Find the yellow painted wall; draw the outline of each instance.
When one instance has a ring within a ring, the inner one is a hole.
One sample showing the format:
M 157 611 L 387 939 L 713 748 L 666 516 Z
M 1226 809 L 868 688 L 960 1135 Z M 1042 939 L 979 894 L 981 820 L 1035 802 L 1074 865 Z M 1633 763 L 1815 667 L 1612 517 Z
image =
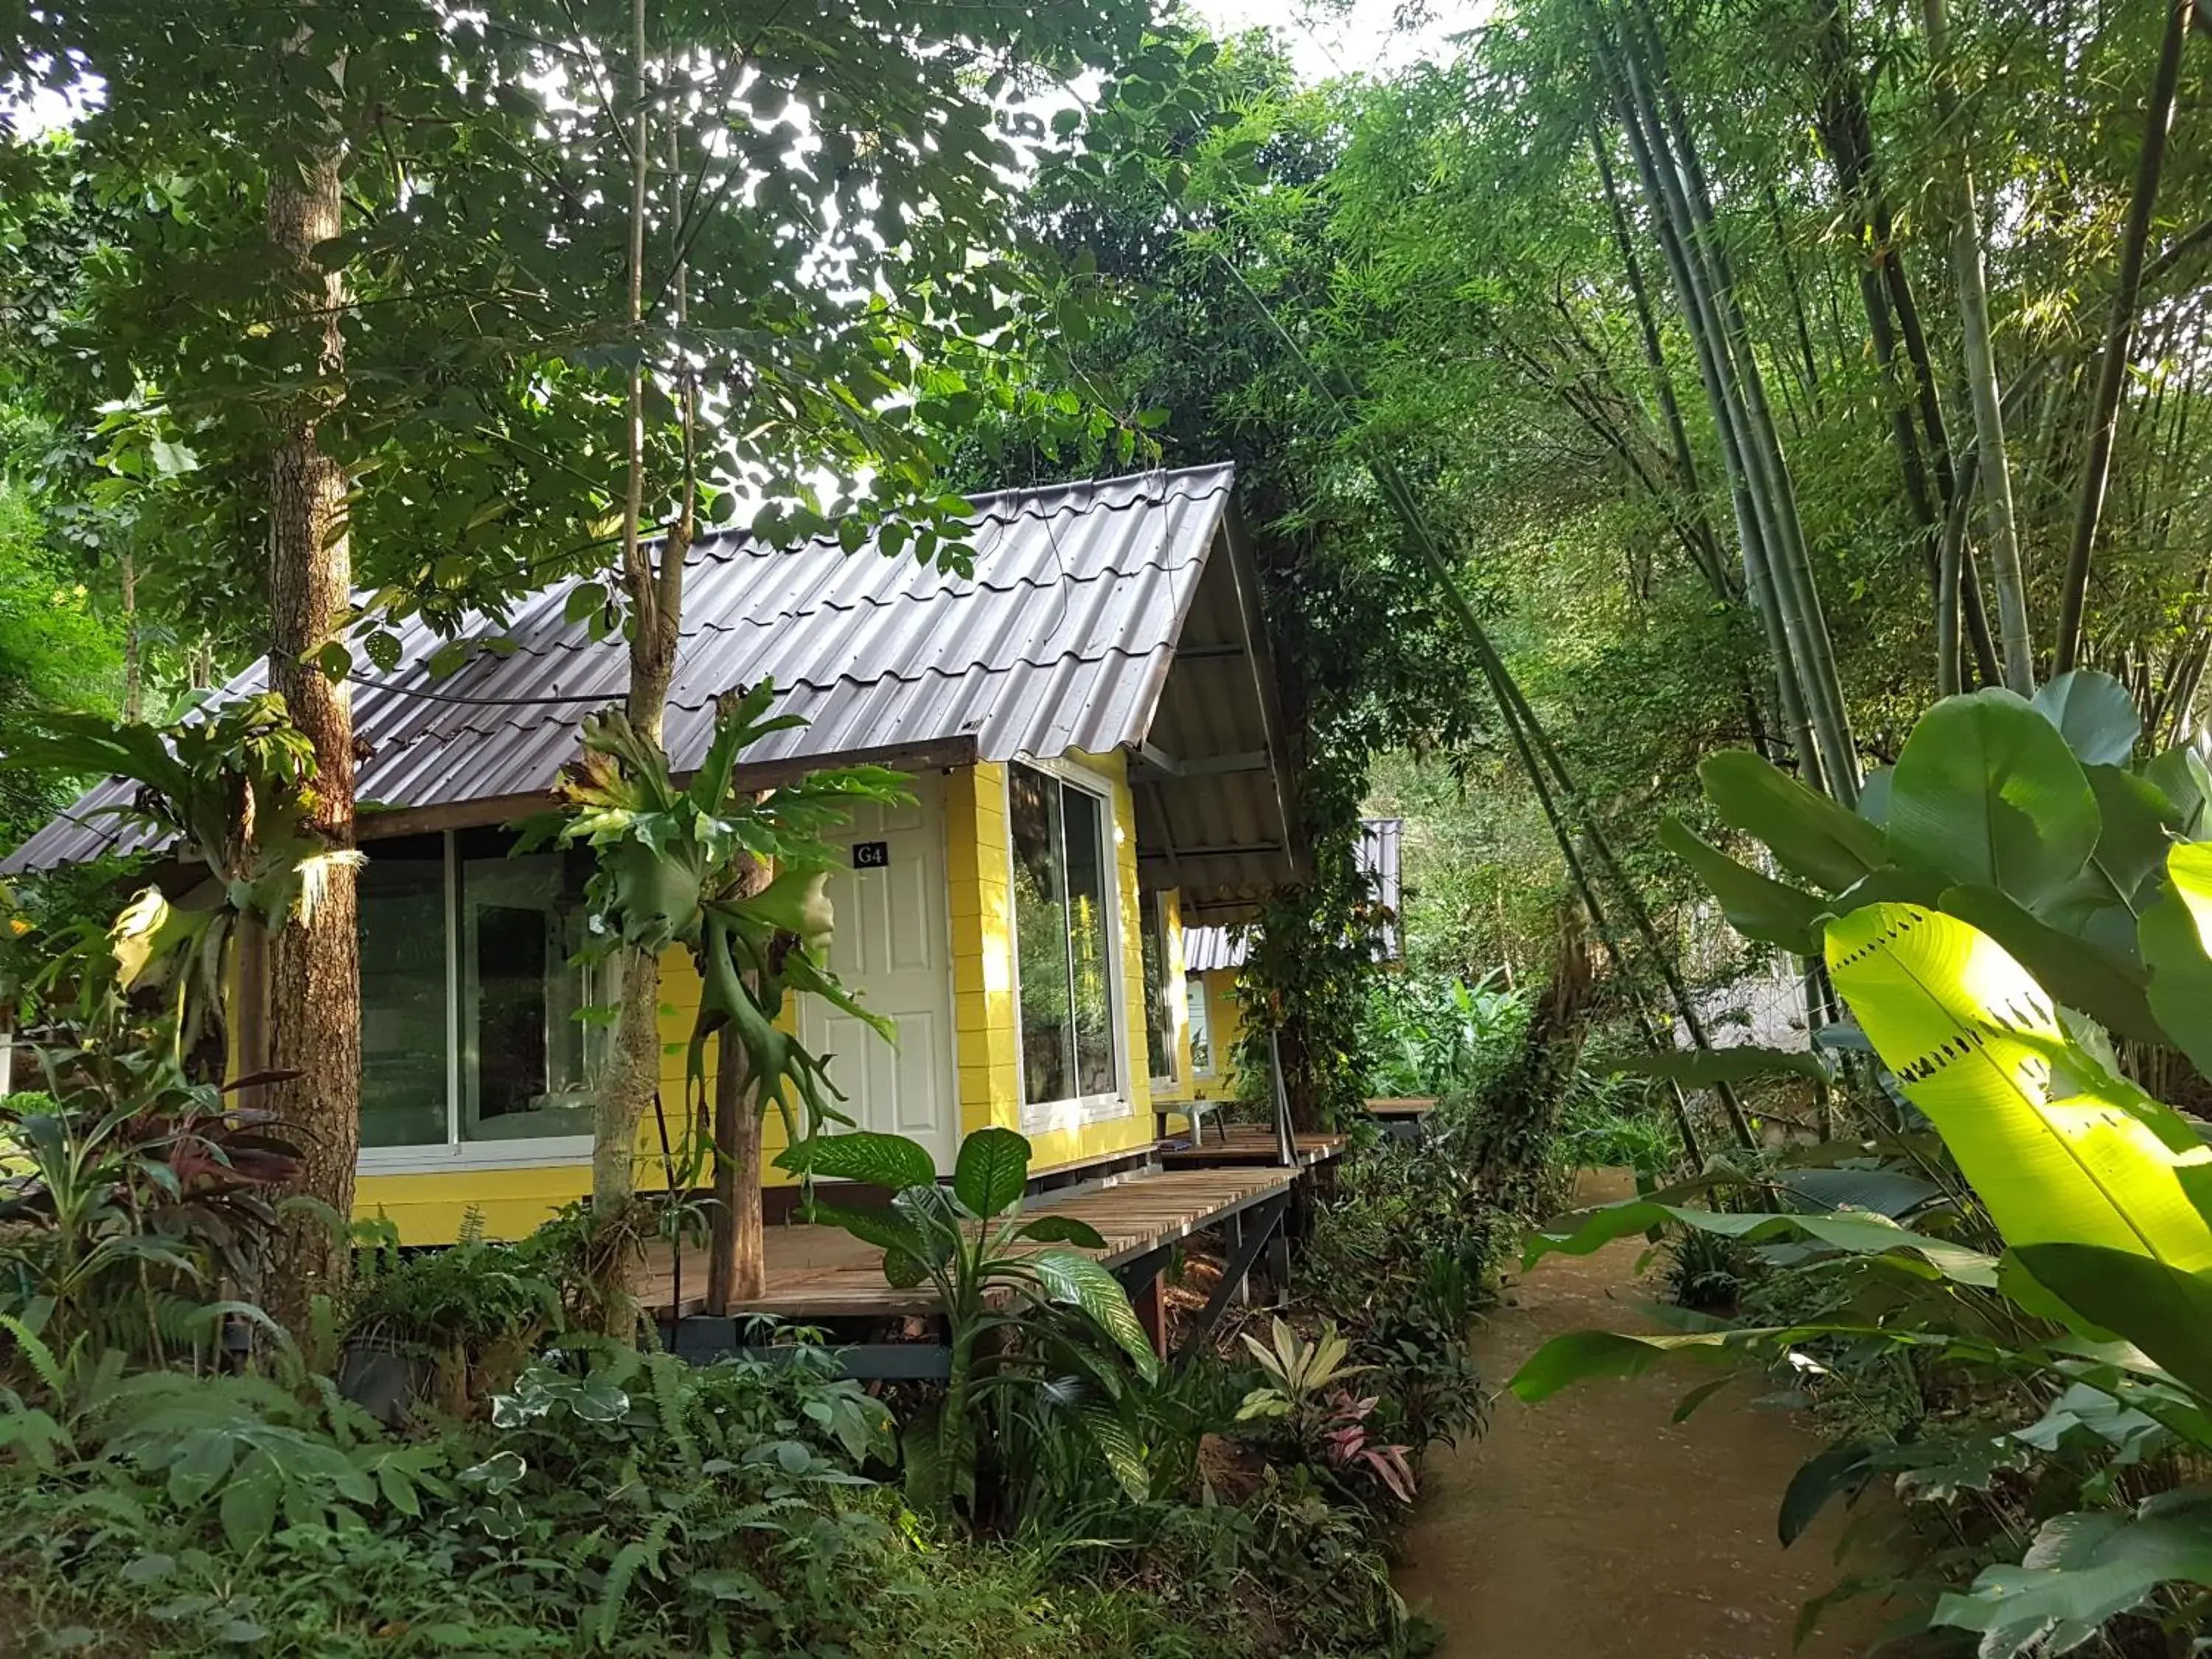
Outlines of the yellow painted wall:
M 985 763 L 956 770 L 947 778 L 946 802 L 950 941 L 953 965 L 957 1086 L 963 1134 L 989 1125 L 1018 1127 L 1020 1079 L 1018 1015 L 1014 988 L 1012 876 L 1005 766 Z
M 948 872 L 963 1133 L 991 1124 L 1021 1130 L 1021 1085 L 1018 1006 L 1015 999 L 1011 850 L 1004 764 L 986 763 L 955 773 L 947 781 Z M 1124 757 L 1074 757 L 1110 788 L 1115 828 L 1125 1031 L 1124 1080 L 1133 1109 L 1123 1117 L 1032 1135 L 1032 1167 L 1041 1169 L 1141 1148 L 1154 1139 L 1151 1094 L 1145 1072 L 1141 948 L 1133 807 Z
M 1176 1073 L 1172 1081 L 1153 1089 L 1156 1105 L 1193 1097 L 1192 1032 L 1187 1013 L 1184 933 L 1178 890 L 1168 889 L 1155 896 L 1161 910 L 1165 986 L 1164 994 L 1172 1013 Z
M 1011 859 L 1004 765 L 984 763 L 952 770 L 945 779 L 946 853 L 958 1097 L 963 1133 L 989 1124 L 1021 1128 L 1019 1045 L 1015 995 Z M 507 1169 L 456 1169 L 432 1173 L 365 1173 L 357 1180 L 356 1214 L 388 1217 L 410 1245 L 450 1243 L 471 1205 L 481 1211 L 492 1237 L 518 1237 L 591 1188 L 589 1160 Z M 1042 1168 L 1142 1148 L 1155 1137 L 1152 1097 L 1146 1077 L 1134 811 L 1123 757 L 1081 757 L 1110 789 L 1115 827 L 1125 1014 L 1125 1080 L 1133 1110 L 1125 1116 L 1033 1136 L 1033 1167 Z M 674 949 L 663 961 L 661 998 L 663 1113 L 679 1165 L 690 1121 L 684 1085 L 684 1044 L 697 1008 L 701 986 L 687 954 Z M 641 1188 L 659 1189 L 666 1184 L 657 1123 L 649 1113 L 639 1137 L 637 1176 Z M 765 1146 L 770 1159 L 785 1144 L 779 1116 L 770 1113 Z M 1176 921 L 1171 959 L 1181 965 L 1180 921 Z M 769 1181 L 776 1185 L 790 1179 L 770 1164 Z M 1188 1034 L 1182 1034 L 1183 1073 L 1188 1073 Z

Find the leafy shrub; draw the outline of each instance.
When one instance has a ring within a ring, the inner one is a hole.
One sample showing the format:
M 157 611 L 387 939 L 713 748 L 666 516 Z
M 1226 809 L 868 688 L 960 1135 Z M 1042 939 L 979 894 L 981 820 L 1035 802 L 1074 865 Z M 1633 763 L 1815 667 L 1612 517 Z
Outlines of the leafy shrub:
M 385 1223 L 370 1227 L 371 1246 L 359 1254 L 349 1309 L 348 1346 L 356 1354 L 366 1348 L 395 1353 L 428 1377 L 421 1391 L 449 1415 L 462 1416 L 512 1382 L 546 1335 L 564 1329 L 567 1314 L 562 1286 L 547 1268 L 548 1248 L 534 1240 L 519 1247 L 486 1240 L 481 1213 L 471 1209 L 453 1248 L 404 1255 L 395 1230 Z
M 1527 1029 L 1530 1006 L 1522 995 L 1498 988 L 1495 975 L 1474 986 L 1455 978 L 1410 973 L 1372 975 L 1368 994 L 1364 1047 L 1370 1058 L 1370 1092 L 1381 1096 L 1480 1096 L 1492 1087 L 1511 1061 Z
M 295 1154 L 263 1115 L 231 1109 L 214 1086 L 189 1083 L 164 1054 L 107 1054 L 76 1051 L 46 1054 L 57 1092 L 10 1094 L 0 1106 L 0 1313 L 44 1335 L 69 1364 L 106 1350 L 159 1364 L 211 1358 L 224 1318 L 235 1310 L 222 1297 L 259 1279 L 266 1236 L 275 1219 L 271 1193 L 297 1169 Z M 0 1349 L 0 1382 L 13 1368 Z

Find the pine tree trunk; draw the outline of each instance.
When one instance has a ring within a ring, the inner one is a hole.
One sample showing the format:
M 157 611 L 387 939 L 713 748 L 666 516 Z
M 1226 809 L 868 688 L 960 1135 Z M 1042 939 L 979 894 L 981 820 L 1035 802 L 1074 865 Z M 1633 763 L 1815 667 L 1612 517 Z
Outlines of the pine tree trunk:
M 302 1162 L 295 1188 L 333 1213 L 288 1215 L 280 1230 L 264 1292 L 270 1312 L 291 1331 L 305 1331 L 314 1298 L 341 1287 L 349 1262 L 345 1237 L 331 1225 L 350 1218 L 359 1139 L 360 1040 L 356 872 L 343 860 L 330 868 L 313 903 L 276 932 L 269 945 L 269 1050 L 271 1066 L 300 1075 L 270 1086 L 265 1103 L 298 1139 Z M 270 681 L 316 753 L 313 824 L 329 849 L 350 849 L 354 841 L 354 761 L 350 700 L 345 683 L 325 676 L 314 655 L 337 628 L 349 602 L 350 552 L 344 521 L 347 481 L 340 464 L 320 447 L 313 403 L 292 413 L 270 459 Z M 267 220 L 276 257 L 297 274 L 297 290 L 319 315 L 319 375 L 327 389 L 343 371 L 338 313 L 346 298 L 342 277 L 313 264 L 311 250 L 341 233 L 343 211 L 337 156 L 325 152 L 294 169 L 279 163 L 268 186 Z

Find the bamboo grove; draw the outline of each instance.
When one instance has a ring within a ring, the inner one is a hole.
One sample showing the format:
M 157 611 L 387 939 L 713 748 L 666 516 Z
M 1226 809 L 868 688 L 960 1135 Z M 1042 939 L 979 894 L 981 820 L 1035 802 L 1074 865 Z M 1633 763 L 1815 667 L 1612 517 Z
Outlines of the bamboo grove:
M 2193 738 L 2212 628 L 2202 485 L 2204 305 L 2212 276 L 2212 171 L 2205 164 L 2212 26 L 2191 4 L 2101 9 L 2071 3 L 1538 0 L 1489 16 L 1432 61 L 1300 86 L 1276 41 L 1237 40 L 1211 72 L 1212 124 L 1159 122 L 1127 135 L 1119 207 L 1062 204 L 1055 225 L 1098 246 L 1139 319 L 1092 350 L 1100 376 L 1180 411 L 1169 438 L 1267 450 L 1287 527 L 1362 525 L 1369 581 L 1430 584 L 1440 559 L 1451 571 L 1443 601 L 1495 641 L 1504 684 L 1474 657 L 1469 738 L 1407 726 L 1500 800 L 1535 796 L 1552 830 L 1499 854 L 1492 887 L 1540 912 L 1570 825 L 1566 880 L 1611 902 L 1623 940 L 1641 941 L 1639 887 L 1665 912 L 1674 876 L 1653 844 L 1665 808 L 1698 809 L 1683 782 L 1703 754 L 1747 743 L 1846 805 L 1892 760 L 1913 716 L 1937 695 L 1996 684 L 2022 693 L 2069 666 L 2106 668 L 2126 683 L 2158 744 Z M 1149 194 L 1128 184 L 1139 157 L 1152 168 Z

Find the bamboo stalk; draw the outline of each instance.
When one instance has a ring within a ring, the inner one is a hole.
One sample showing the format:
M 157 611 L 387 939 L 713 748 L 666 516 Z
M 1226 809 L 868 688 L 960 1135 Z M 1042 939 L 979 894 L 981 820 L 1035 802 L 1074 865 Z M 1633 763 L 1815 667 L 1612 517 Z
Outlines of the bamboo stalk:
M 2053 672 L 2063 673 L 2075 666 L 2080 653 L 2090 565 L 2108 483 L 2117 419 L 2137 312 L 2149 230 L 2172 119 L 2183 46 L 2195 10 L 2194 0 L 2172 0 L 2168 6 L 2135 182 L 2121 245 L 2120 262 L 2088 423 L 2088 452 L 2085 457 L 2062 595 Z
M 1952 186 L 1955 193 L 1948 241 L 1960 317 L 1966 380 L 1981 463 L 1989 550 L 1998 609 L 1998 631 L 2004 685 L 2022 696 L 2032 694 L 2036 678 L 2008 455 L 1991 337 L 1979 211 L 1971 167 L 1961 150 L 1957 155 Z M 1948 39 L 1943 0 L 1921 0 L 1939 121 L 1956 137 L 1958 112 L 1949 82 Z

